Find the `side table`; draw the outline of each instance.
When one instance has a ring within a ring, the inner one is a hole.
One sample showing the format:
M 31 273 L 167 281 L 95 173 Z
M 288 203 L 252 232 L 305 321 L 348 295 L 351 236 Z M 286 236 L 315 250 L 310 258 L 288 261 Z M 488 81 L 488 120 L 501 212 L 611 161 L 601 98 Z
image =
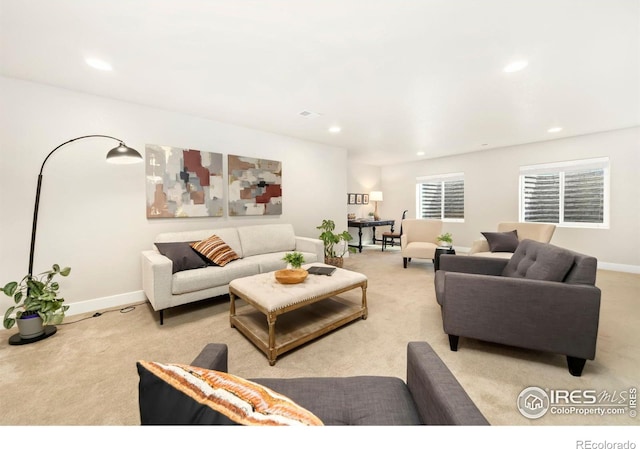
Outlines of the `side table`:
M 450 254 L 455 255 L 456 253 L 453 247 L 437 247 L 435 251 L 434 260 L 434 271 L 440 270 L 439 269 L 439 260 L 441 255 L 444 254 Z

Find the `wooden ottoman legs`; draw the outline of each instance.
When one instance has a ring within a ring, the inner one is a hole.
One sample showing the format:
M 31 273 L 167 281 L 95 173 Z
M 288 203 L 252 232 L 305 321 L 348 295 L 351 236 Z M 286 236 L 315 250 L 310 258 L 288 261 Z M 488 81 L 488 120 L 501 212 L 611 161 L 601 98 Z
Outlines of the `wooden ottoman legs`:
M 274 366 L 276 362 L 277 355 L 275 347 L 275 331 L 276 315 L 274 312 L 270 312 L 267 314 L 268 330 L 268 359 L 270 366 Z

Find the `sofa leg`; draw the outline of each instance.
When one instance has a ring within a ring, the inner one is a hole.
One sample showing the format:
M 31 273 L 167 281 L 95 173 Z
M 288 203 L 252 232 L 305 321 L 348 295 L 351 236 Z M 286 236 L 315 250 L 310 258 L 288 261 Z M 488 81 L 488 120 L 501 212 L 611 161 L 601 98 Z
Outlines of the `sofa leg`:
M 403 258 L 403 265 L 405 269 L 407 268 L 408 258 L 404 257 L 406 258 Z
M 458 347 L 459 340 L 459 336 L 453 335 L 448 335 L 450 347 L 451 351 L 457 351 Z
M 569 371 L 573 376 L 580 377 L 586 362 L 586 359 L 567 356 L 567 362 Z
M 160 325 L 163 325 L 163 320 L 164 316 L 163 314 L 163 310 L 161 310 L 159 311 L 160 321 Z

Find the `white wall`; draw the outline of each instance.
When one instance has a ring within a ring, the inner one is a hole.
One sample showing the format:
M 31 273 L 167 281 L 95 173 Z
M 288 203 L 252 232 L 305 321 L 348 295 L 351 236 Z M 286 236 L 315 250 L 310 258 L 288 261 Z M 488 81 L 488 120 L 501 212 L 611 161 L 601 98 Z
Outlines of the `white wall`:
M 134 293 L 141 299 L 140 251 L 151 248 L 155 234 L 173 230 L 211 228 L 277 222 L 292 223 L 298 235 L 316 237 L 320 232 L 315 228 L 325 218 L 333 219 L 338 226 L 346 227 L 346 150 L 185 115 L 22 81 L 0 77 L 0 285 L 22 278 L 27 272 L 33 206 L 38 172 L 44 158 L 54 147 L 70 139 L 89 134 L 107 134 L 121 139 L 144 155 L 145 144 L 150 143 L 224 153 L 233 154 L 283 161 L 283 215 L 273 217 L 237 217 L 170 219 L 147 219 L 145 209 L 145 165 L 117 166 L 105 163 L 106 152 L 118 143 L 107 139 L 84 139 L 61 148 L 48 160 L 44 173 L 35 256 L 34 274 L 45 270 L 55 263 L 72 268 L 71 276 L 60 279 L 64 298 L 70 304 Z M 0 309 L 2 313 L 12 302 L 2 294 Z
M 497 149 L 398 165 L 382 167 L 380 181 L 385 200 L 382 204 L 382 215 L 387 216 L 406 206 L 409 210 L 408 217 L 416 217 L 416 176 L 461 172 L 465 173 L 465 223 L 445 223 L 444 230 L 453 233 L 454 246 L 470 247 L 474 239 L 481 238 L 481 231 L 495 231 L 498 221 L 518 221 L 518 192 L 519 166 L 524 165 L 608 156 L 610 160 L 611 192 L 610 229 L 557 228 L 551 243 L 595 256 L 602 263 L 612 268 L 635 271 L 640 268 L 640 127 L 626 129 Z
M 381 168 L 378 166 L 349 162 L 347 166 L 347 185 L 348 193 L 367 194 L 375 190 L 381 190 L 380 181 Z M 374 202 L 369 202 L 369 204 L 363 205 L 347 205 L 347 212 L 355 214 L 356 218 L 368 218 L 370 212 L 374 212 Z M 372 228 L 362 228 L 362 241 L 364 245 L 372 242 Z M 349 228 L 348 230 L 356 242 L 358 238 L 358 228 Z M 378 238 L 380 238 L 382 230 L 377 229 Z M 378 207 L 379 213 L 381 210 L 382 202 L 379 202 Z M 383 229 L 388 231 L 388 226 Z M 344 201 L 347 202 L 346 196 Z M 387 218 L 386 216 L 381 218 Z

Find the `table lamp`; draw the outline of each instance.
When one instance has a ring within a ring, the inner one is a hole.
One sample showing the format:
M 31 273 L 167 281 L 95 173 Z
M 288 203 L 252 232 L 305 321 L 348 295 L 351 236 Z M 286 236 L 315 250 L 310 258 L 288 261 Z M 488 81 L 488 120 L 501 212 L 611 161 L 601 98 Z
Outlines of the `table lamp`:
M 375 221 L 380 220 L 380 217 L 378 213 L 378 203 L 379 201 L 383 201 L 383 195 L 381 191 L 371 191 L 369 196 L 369 200 L 375 202 L 374 217 Z

